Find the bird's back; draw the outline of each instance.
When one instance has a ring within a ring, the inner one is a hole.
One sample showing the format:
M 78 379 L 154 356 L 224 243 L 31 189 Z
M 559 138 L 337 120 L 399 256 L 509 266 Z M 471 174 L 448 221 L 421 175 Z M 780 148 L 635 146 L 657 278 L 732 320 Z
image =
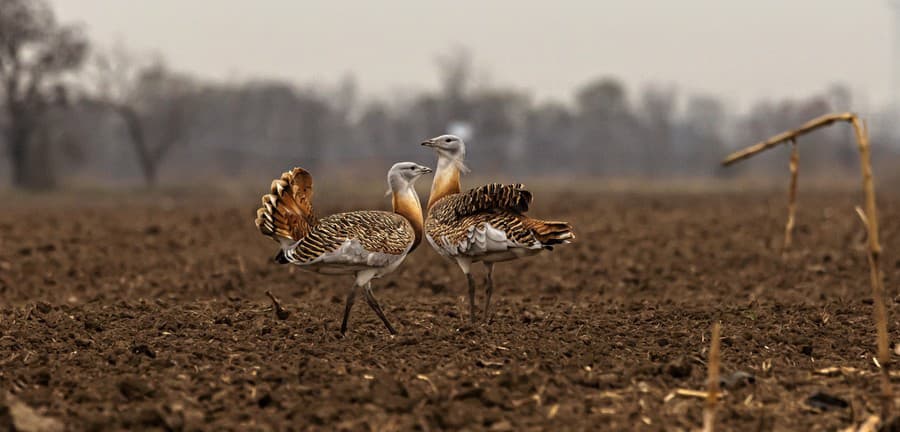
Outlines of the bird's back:
M 288 261 L 297 264 L 306 265 L 324 262 L 331 264 L 364 265 L 374 267 L 380 267 L 390 264 L 394 258 L 404 256 L 413 244 L 415 236 L 412 226 L 404 217 L 395 213 L 371 210 L 340 213 L 320 219 L 307 235 L 285 250 L 285 255 Z

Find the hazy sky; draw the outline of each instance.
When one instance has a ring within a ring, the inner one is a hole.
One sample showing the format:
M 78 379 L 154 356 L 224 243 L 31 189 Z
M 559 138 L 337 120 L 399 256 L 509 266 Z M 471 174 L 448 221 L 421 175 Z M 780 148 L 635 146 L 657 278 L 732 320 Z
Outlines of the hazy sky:
M 205 77 L 224 79 L 275 77 L 297 82 L 334 84 L 343 75 L 354 72 L 364 93 L 384 96 L 394 89 L 436 88 L 435 57 L 457 45 L 468 46 L 489 82 L 508 84 L 530 91 L 539 98 L 569 98 L 574 88 L 597 76 L 613 75 L 623 80 L 633 90 L 649 83 L 671 83 L 689 91 L 716 93 L 740 107 L 760 97 L 797 97 L 811 94 L 836 81 L 846 82 L 875 106 L 888 102 L 893 14 L 886 0 L 635 0 L 631 1 L 421 0 L 344 1 L 334 0 L 155 0 L 133 1 L 103 0 L 51 0 L 62 19 L 84 21 L 92 39 L 106 43 L 118 38 L 132 49 L 162 53 L 172 66 Z

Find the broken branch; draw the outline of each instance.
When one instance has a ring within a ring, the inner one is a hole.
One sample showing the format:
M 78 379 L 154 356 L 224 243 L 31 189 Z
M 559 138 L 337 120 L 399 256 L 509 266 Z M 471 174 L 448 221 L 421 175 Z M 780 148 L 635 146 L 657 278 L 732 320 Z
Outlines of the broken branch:
M 270 291 L 266 291 L 266 295 L 271 299 L 275 313 L 276 317 L 280 320 L 284 320 L 288 318 L 290 314 L 290 312 L 284 309 L 279 301 Z

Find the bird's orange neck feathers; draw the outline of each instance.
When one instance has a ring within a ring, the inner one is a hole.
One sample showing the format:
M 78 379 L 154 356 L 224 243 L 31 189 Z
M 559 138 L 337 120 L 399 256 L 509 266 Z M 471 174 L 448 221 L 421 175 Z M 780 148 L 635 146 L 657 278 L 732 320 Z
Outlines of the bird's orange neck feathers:
M 431 188 L 427 208 L 430 210 L 433 205 L 439 200 L 445 196 L 460 193 L 460 170 L 452 160 L 441 156 L 438 161 L 438 165 Z
M 422 209 L 418 196 L 414 188 L 410 185 L 408 188 L 392 193 L 392 207 L 394 212 L 402 216 L 408 220 L 412 226 L 415 234 L 414 242 L 410 251 L 411 252 L 420 244 L 423 233 L 424 221 Z

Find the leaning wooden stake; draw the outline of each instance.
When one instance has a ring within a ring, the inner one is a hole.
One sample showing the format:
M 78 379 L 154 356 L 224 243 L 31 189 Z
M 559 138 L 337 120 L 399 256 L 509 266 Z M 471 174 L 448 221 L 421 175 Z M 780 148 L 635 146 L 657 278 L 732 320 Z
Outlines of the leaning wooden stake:
M 708 360 L 708 384 L 706 404 L 704 412 L 703 432 L 713 432 L 714 430 L 716 409 L 720 390 L 719 386 L 720 340 L 720 323 L 717 322 L 713 324 L 711 334 L 711 342 Z
M 790 139 L 792 148 L 789 169 L 790 167 L 791 178 L 789 192 L 788 217 L 786 222 L 783 248 L 783 252 L 787 251 L 792 246 L 792 234 L 795 223 L 796 201 L 796 194 L 798 178 L 799 152 L 795 138 Z
M 877 362 L 881 372 L 881 376 L 882 418 L 887 419 L 890 414 L 893 407 L 893 398 L 891 385 L 889 368 L 890 356 L 887 329 L 886 307 L 884 302 L 883 291 L 883 282 L 880 276 L 871 275 L 873 287 L 877 286 L 876 290 L 880 290 L 880 293 L 873 293 L 874 299 L 874 309 L 873 313 L 876 324 L 878 353 L 877 358 Z M 869 219 L 864 210 L 856 206 L 856 211 L 866 229 L 870 231 L 870 224 Z M 870 252 L 868 256 L 870 267 L 870 273 L 880 271 L 878 262 L 876 257 Z
M 868 132 L 863 122 L 854 113 L 841 113 L 821 116 L 806 123 L 799 128 L 776 135 L 764 141 L 731 154 L 722 163 L 727 166 L 788 141 L 794 141 L 799 136 L 838 121 L 848 122 L 853 126 L 860 158 L 865 205 L 865 212 L 860 214 L 864 221 L 868 235 L 868 259 L 870 270 L 870 279 L 874 308 L 873 312 L 877 335 L 877 357 L 881 371 L 882 419 L 887 420 L 893 410 L 893 393 L 890 382 L 890 359 L 888 342 L 887 315 L 884 299 L 884 290 L 880 267 L 881 247 L 879 241 L 879 227 L 871 165 Z

